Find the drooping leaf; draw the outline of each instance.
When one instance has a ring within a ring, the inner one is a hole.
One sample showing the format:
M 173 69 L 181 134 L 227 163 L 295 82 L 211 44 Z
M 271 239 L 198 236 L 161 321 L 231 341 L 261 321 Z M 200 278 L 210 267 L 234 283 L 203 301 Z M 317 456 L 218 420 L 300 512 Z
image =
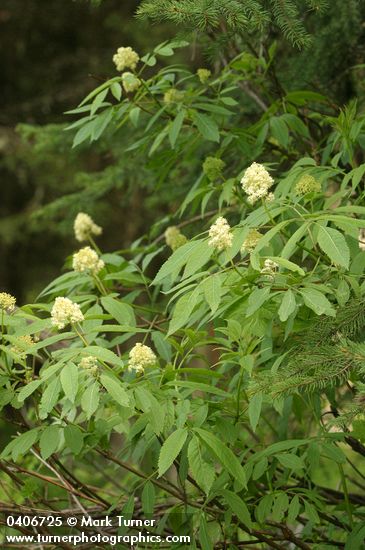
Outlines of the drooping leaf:
M 221 299 L 222 285 L 221 278 L 219 274 L 214 274 L 207 278 L 201 283 L 201 287 L 203 291 L 206 300 L 213 314 L 218 309 Z
M 88 387 L 82 396 L 81 401 L 81 406 L 86 415 L 88 419 L 91 417 L 98 407 L 100 398 L 99 393 L 99 384 L 95 381 Z
M 249 402 L 248 413 L 251 426 L 253 431 L 255 432 L 260 416 L 263 398 L 263 397 L 262 393 L 257 393 L 251 398 Z
M 251 518 L 250 513 L 247 506 L 243 500 L 236 494 L 229 490 L 225 489 L 221 491 L 221 492 L 225 500 L 232 511 L 243 524 L 246 527 L 250 529 L 252 528 L 252 522 Z
M 324 294 L 322 294 L 319 290 L 311 288 L 304 288 L 300 290 L 303 297 L 304 303 L 318 315 L 322 315 L 323 314 L 331 316 L 335 316 L 335 311 L 331 304 Z
M 76 455 L 80 452 L 83 446 L 84 434 L 78 426 L 69 424 L 64 429 L 64 435 L 66 444 L 69 449 Z
M 39 443 L 41 455 L 44 460 L 48 459 L 57 449 L 59 444 L 60 438 L 60 427 L 57 425 L 50 425 L 45 428 L 41 435 Z
M 349 248 L 342 233 L 336 229 L 320 226 L 318 233 L 318 243 L 323 251 L 335 265 L 343 266 L 347 269 L 349 268 L 350 254 Z
M 102 374 L 100 377 L 100 382 L 115 401 L 120 405 L 127 407 L 129 406 L 129 398 L 125 390 L 120 382 L 115 378 L 106 374 Z
M 219 131 L 218 127 L 216 123 L 212 118 L 207 115 L 196 112 L 194 112 L 193 116 L 193 120 L 199 132 L 203 137 L 209 141 L 219 142 L 220 138 Z
M 72 402 L 74 402 L 78 389 L 78 370 L 77 366 L 73 363 L 69 362 L 62 368 L 60 376 L 61 385 L 66 397 Z
M 246 487 L 246 478 L 244 470 L 237 457 L 226 445 L 226 444 L 217 437 L 208 431 L 200 428 L 195 428 L 195 431 L 203 442 L 215 456 L 221 464 L 225 467 L 235 480 L 239 482 L 244 487 Z
M 294 293 L 289 289 L 284 293 L 283 298 L 278 311 L 279 317 L 282 322 L 285 322 L 295 310 L 296 306 L 296 302 Z
M 189 444 L 188 451 L 188 456 L 189 464 L 191 471 L 192 475 L 197 483 L 204 491 L 208 495 L 212 486 L 215 476 L 215 471 L 213 466 L 203 459 L 201 446 L 199 438 L 194 435 Z
M 158 467 L 159 477 L 161 477 L 171 466 L 179 454 L 186 440 L 188 433 L 186 428 L 180 428 L 173 432 L 165 441 L 161 448 L 158 463 Z

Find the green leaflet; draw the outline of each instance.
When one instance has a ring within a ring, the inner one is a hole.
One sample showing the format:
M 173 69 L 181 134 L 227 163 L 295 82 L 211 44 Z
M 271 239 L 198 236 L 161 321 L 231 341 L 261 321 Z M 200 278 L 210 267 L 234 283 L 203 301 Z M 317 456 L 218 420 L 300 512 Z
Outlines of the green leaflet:
M 284 293 L 283 294 L 282 302 L 281 303 L 278 312 L 279 317 L 282 322 L 285 322 L 295 310 L 296 306 L 296 301 L 294 293 L 289 289 Z
M 81 450 L 83 446 L 84 434 L 78 426 L 69 424 L 64 428 L 64 432 L 65 442 L 67 446 L 74 454 L 78 454 Z
M 35 428 L 19 435 L 10 442 L 1 453 L 1 458 L 6 458 L 11 455 L 12 460 L 16 461 L 20 456 L 24 456 L 34 444 L 38 440 L 39 428 Z
M 312 288 L 305 288 L 300 290 L 303 297 L 304 303 L 318 315 L 322 315 L 323 314 L 331 316 L 335 316 L 335 311 L 331 304 L 324 294 L 317 290 Z
M 208 245 L 206 240 L 198 241 L 196 246 L 191 253 L 187 261 L 183 276 L 183 280 L 184 279 L 189 277 L 195 273 L 208 262 L 211 257 L 213 252 L 213 248 Z
M 120 325 L 125 325 L 135 327 L 136 323 L 135 317 L 133 309 L 130 305 L 115 299 L 109 296 L 101 298 L 101 302 L 105 310 L 112 315 L 113 318 L 117 320 Z
M 168 336 L 169 336 L 175 332 L 185 324 L 189 318 L 194 308 L 198 302 L 200 296 L 199 287 L 197 287 L 192 291 L 187 293 L 180 297 L 176 303 L 171 320 L 169 327 Z
M 255 432 L 260 416 L 263 398 L 263 397 L 262 393 L 256 393 L 250 400 L 248 409 L 248 413 L 251 426 L 253 431 Z
M 170 143 L 172 148 L 174 148 L 178 137 L 182 127 L 185 115 L 185 110 L 181 110 L 176 116 L 169 129 L 169 137 Z
M 248 317 L 257 311 L 264 303 L 266 301 L 270 298 L 270 287 L 265 287 L 263 288 L 256 288 L 250 295 L 248 299 L 248 307 L 246 311 L 246 316 Z
M 18 396 L 18 401 L 23 401 L 29 397 L 43 382 L 43 380 L 34 380 L 20 389 Z
M 157 284 L 165 278 L 173 273 L 178 273 L 188 260 L 190 255 L 197 246 L 199 245 L 200 241 L 187 242 L 187 243 L 176 250 L 162 266 L 156 275 L 152 283 L 153 284 Z
M 74 402 L 78 389 L 78 368 L 73 362 L 69 362 L 62 368 L 60 376 L 61 385 L 66 397 L 72 402 Z
M 323 251 L 335 265 L 343 266 L 347 269 L 349 268 L 350 252 L 345 239 L 342 233 L 335 229 L 327 227 L 319 226 L 318 235 L 318 243 Z
M 141 497 L 143 513 L 147 516 L 151 514 L 152 515 L 154 510 L 156 497 L 154 485 L 151 481 L 147 481 L 144 486 Z
M 102 374 L 100 377 L 100 382 L 115 401 L 120 405 L 127 407 L 129 406 L 129 398 L 125 390 L 119 381 L 115 378 L 108 374 Z
M 180 428 L 173 432 L 165 441 L 161 448 L 158 463 L 158 473 L 160 477 L 169 469 L 180 452 L 186 440 L 188 433 L 186 428 Z
M 212 118 L 207 115 L 195 112 L 193 114 L 193 121 L 202 137 L 209 141 L 218 142 L 220 141 L 219 129 L 216 123 Z
M 190 469 L 192 474 L 194 478 L 198 484 L 204 491 L 208 495 L 212 486 L 215 476 L 215 472 L 214 467 L 203 459 L 201 446 L 200 441 L 198 437 L 194 435 L 191 440 L 189 444 L 188 451 L 188 457 Z
M 220 274 L 215 274 L 203 280 L 200 284 L 200 287 L 202 290 L 205 298 L 210 308 L 212 313 L 215 313 L 219 306 L 221 300 L 222 288 L 222 283 Z
M 52 454 L 57 450 L 60 440 L 60 426 L 56 425 L 50 425 L 45 428 L 41 435 L 39 442 L 40 450 L 42 458 L 46 460 Z
M 99 393 L 99 384 L 95 381 L 88 387 L 84 393 L 81 398 L 81 406 L 86 415 L 89 420 L 98 407 L 100 398 Z
M 228 471 L 231 475 L 242 487 L 246 487 L 246 478 L 245 473 L 238 459 L 228 447 L 217 437 L 206 430 L 199 428 L 195 428 L 195 431 L 203 442 L 215 456 L 219 461 Z
M 288 453 L 284 453 L 282 454 L 277 454 L 276 457 L 278 460 L 283 466 L 292 470 L 299 470 L 304 468 L 304 464 L 302 459 L 296 455 L 294 454 Z
M 231 491 L 227 489 L 220 491 L 228 505 L 232 511 L 243 524 L 243 525 L 249 529 L 253 528 L 252 527 L 252 522 L 250 513 L 245 503 L 238 495 Z
M 39 413 L 40 419 L 45 419 L 51 411 L 58 401 L 59 395 L 61 388 L 61 384 L 59 379 L 55 378 L 47 387 L 44 391 L 40 402 Z

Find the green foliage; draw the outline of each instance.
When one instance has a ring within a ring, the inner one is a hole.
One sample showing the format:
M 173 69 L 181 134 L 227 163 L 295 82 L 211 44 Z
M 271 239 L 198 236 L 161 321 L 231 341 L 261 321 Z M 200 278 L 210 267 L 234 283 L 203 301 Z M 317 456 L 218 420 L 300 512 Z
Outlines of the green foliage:
M 313 548 L 361 546 L 365 503 L 362 493 L 364 443 L 365 349 L 364 252 L 360 236 L 365 228 L 363 111 L 354 102 L 340 111 L 327 97 L 311 90 L 271 91 L 281 86 L 271 69 L 276 57 L 276 44 L 258 55 L 236 52 L 204 83 L 192 69 L 162 62 L 188 44 L 176 40 L 160 44 L 142 58 L 135 72 L 141 84 L 133 93 L 124 91 L 122 75 L 112 76 L 89 94 L 71 114 L 77 116 L 65 136 L 73 136 L 74 151 L 80 151 L 88 142 L 121 147 L 119 155 L 128 160 L 107 169 L 125 171 L 127 164 L 139 167 L 138 186 L 147 164 L 154 177 L 155 202 L 173 202 L 170 215 L 161 217 L 128 247 L 114 252 L 102 252 L 88 231 L 86 240 L 103 262 L 101 268 L 89 265 L 76 272 L 67 260 L 66 272 L 48 285 L 34 303 L 2 311 L 0 399 L 3 407 L 14 415 L 15 432 L 2 451 L 1 460 L 16 485 L 37 467 L 47 499 L 50 469 L 67 481 L 55 484 L 59 504 L 67 493 L 76 494 L 83 507 L 93 506 L 100 513 L 151 514 L 157 513 L 169 530 L 189 534 L 194 544 L 205 549 L 252 544 L 259 548 L 277 547 L 276 539 L 289 547 Z M 266 13 L 258 2 L 247 3 L 238 20 L 238 2 L 206 3 L 206 24 L 212 28 L 224 15 L 231 30 L 254 19 L 256 9 L 264 19 L 275 15 L 278 27 L 300 46 L 306 41 L 294 2 L 270 2 Z M 143 2 L 140 10 L 154 18 L 154 9 L 175 8 L 187 24 L 193 16 L 179 13 L 185 9 L 193 9 L 198 27 L 203 3 Z M 189 240 L 174 250 L 163 241 L 171 221 L 185 232 Z M 297 185 L 305 176 L 317 184 L 300 195 Z M 55 298 L 66 295 L 73 303 L 57 312 Z M 241 180 L 244 175 L 253 190 L 249 195 Z M 313 10 L 321 7 L 314 2 L 307 3 Z M 30 505 L 26 492 L 21 504 Z

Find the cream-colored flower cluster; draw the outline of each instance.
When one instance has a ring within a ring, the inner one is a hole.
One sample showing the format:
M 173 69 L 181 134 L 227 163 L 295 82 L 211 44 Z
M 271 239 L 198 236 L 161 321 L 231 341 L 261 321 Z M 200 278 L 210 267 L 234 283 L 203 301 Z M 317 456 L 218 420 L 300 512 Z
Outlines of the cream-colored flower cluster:
M 97 362 L 97 358 L 93 356 L 85 356 L 87 357 L 83 357 L 79 363 L 79 367 L 83 369 L 89 374 L 95 376 L 97 375 L 99 370 L 98 367 Z
M 222 177 L 222 173 L 225 166 L 225 162 L 222 159 L 214 157 L 207 157 L 203 164 L 203 171 L 210 181 L 214 181 L 221 177 Z
M 141 343 L 137 343 L 129 352 L 129 357 L 128 370 L 133 371 L 133 370 L 139 373 L 143 373 L 145 368 L 155 365 L 157 360 L 156 356 L 150 347 L 145 345 Z
M 230 248 L 232 245 L 233 234 L 232 236 L 230 225 L 224 217 L 219 217 L 213 225 L 209 228 L 209 234 L 210 240 L 208 241 L 208 245 L 213 247 L 220 251 Z
M 247 252 L 252 252 L 255 248 L 259 241 L 262 237 L 263 236 L 260 232 L 255 229 L 251 229 L 248 234 L 242 245 L 241 250 L 242 252 L 246 251 Z
M 73 261 L 72 265 L 74 270 L 78 272 L 90 272 L 93 274 L 97 274 L 105 265 L 104 261 L 100 259 L 98 255 L 90 246 L 86 246 L 73 255 Z
M 76 217 L 74 223 L 74 230 L 76 239 L 80 242 L 87 240 L 92 235 L 99 236 L 102 232 L 102 228 L 96 224 L 88 214 L 80 212 Z
M 139 62 L 139 55 L 130 47 L 119 47 L 113 57 L 113 61 L 115 64 L 118 71 L 122 71 L 127 68 L 134 70 Z
M 63 329 L 67 324 L 72 323 L 76 323 L 81 322 L 85 319 L 79 305 L 73 302 L 69 298 L 61 297 L 57 297 L 51 311 L 51 323 L 59 329 Z
M 208 81 L 211 75 L 211 71 L 209 69 L 203 68 L 199 68 L 197 71 L 197 75 L 201 83 L 204 84 Z
M 5 292 L 1 292 L 0 295 L 0 309 L 9 311 L 9 312 L 13 310 L 15 306 L 16 302 L 16 298 L 14 297 L 10 294 Z
M 164 233 L 166 244 L 174 251 L 176 250 L 187 242 L 187 239 L 185 235 L 175 226 L 169 226 Z
M 129 72 L 124 72 L 122 75 L 122 84 L 124 89 L 126 93 L 132 93 L 136 91 L 141 85 L 141 83 L 140 79 L 136 77 L 133 73 Z
M 27 348 L 31 346 L 35 343 L 31 335 L 25 335 L 18 338 L 19 342 L 19 343 L 23 344 L 23 346 L 19 345 L 15 345 L 11 347 L 11 352 L 15 353 L 23 358 L 25 358 L 27 354 Z
M 164 95 L 163 100 L 167 105 L 174 103 L 177 103 L 182 101 L 184 97 L 184 93 L 174 88 L 170 88 L 170 89 L 166 91 Z
M 264 262 L 264 266 L 260 271 L 261 274 L 265 275 L 269 275 L 271 276 L 275 274 L 279 265 L 274 261 L 270 259 L 266 259 Z
M 248 202 L 253 205 L 258 199 L 265 198 L 271 200 L 273 199 L 273 195 L 269 193 L 269 188 L 273 185 L 274 181 L 264 166 L 255 162 L 247 168 L 241 181 L 242 187 L 248 196 Z
M 297 194 L 304 195 L 311 192 L 320 192 L 321 190 L 321 185 L 319 181 L 315 178 L 309 174 L 305 174 L 300 178 L 295 187 L 295 190 Z

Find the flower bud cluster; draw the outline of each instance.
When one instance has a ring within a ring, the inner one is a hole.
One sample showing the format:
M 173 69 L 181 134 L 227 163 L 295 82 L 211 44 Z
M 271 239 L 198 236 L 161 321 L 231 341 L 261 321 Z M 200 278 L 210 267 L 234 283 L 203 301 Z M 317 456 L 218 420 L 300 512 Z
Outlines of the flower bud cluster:
M 165 93 L 163 99 L 164 103 L 168 105 L 181 102 L 184 98 L 184 93 L 174 88 L 169 88 Z
M 312 176 L 308 174 L 305 174 L 300 178 L 295 187 L 295 189 L 296 193 L 300 195 L 304 195 L 311 192 L 320 192 L 321 190 L 321 185 L 319 181 L 317 180 Z
M 25 346 L 15 345 L 11 347 L 11 351 L 19 356 L 24 359 L 27 355 L 27 348 L 31 346 L 35 343 L 31 335 L 25 335 L 21 336 L 17 339 Z
M 260 232 L 255 229 L 251 229 L 248 234 L 242 245 L 241 250 L 243 252 L 245 251 L 251 253 L 255 248 L 259 241 L 262 237 L 263 236 Z
M 166 243 L 174 252 L 176 250 L 187 242 L 187 239 L 185 235 L 181 233 L 179 229 L 175 226 L 171 226 L 166 229 L 166 230 L 164 234 Z
M 141 86 L 141 82 L 139 78 L 136 77 L 133 73 L 129 72 L 124 72 L 122 75 L 122 84 L 124 89 L 126 93 L 132 93 L 136 91 Z
M 222 173 L 225 166 L 225 162 L 219 158 L 213 157 L 207 157 L 203 164 L 203 171 L 210 181 L 214 181 L 221 177 L 222 177 Z
M 197 71 L 197 75 L 201 83 L 204 84 L 208 81 L 211 75 L 211 71 L 209 69 L 203 68 L 199 68 Z
M 89 374 L 95 377 L 97 377 L 99 369 L 97 363 L 97 361 L 96 357 L 92 356 L 85 356 L 87 357 L 83 357 L 79 363 L 79 367 L 83 369 Z

